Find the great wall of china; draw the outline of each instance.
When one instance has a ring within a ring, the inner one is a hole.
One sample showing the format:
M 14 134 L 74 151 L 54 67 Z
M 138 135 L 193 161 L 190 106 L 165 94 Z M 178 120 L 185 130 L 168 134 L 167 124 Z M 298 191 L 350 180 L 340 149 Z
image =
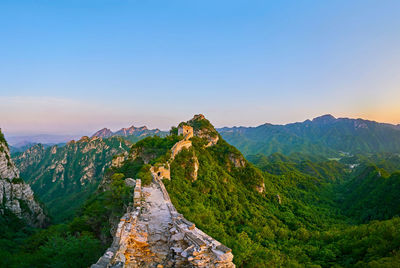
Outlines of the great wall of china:
M 129 207 L 127 213 L 121 218 L 111 247 L 107 249 L 105 254 L 90 268 L 123 267 L 211 267 L 230 268 L 235 266 L 232 261 L 233 255 L 230 249 L 203 232 L 176 210 L 161 179 L 170 179 L 170 168 L 169 161 L 173 161 L 174 157 L 184 148 L 188 148 L 192 145 L 190 139 L 193 135 L 193 128 L 185 125 L 179 128 L 178 134 L 184 134 L 184 139 L 176 143 L 171 150 L 171 159 L 163 165 L 152 166 L 150 170 L 154 181 L 148 186 L 142 186 L 140 179 L 136 179 L 133 201 L 133 207 Z

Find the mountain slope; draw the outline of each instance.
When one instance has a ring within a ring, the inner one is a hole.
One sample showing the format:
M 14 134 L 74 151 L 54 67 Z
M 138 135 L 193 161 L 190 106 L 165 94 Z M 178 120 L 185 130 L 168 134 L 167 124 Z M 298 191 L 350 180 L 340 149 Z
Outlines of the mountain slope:
M 357 153 L 396 152 L 400 151 L 400 132 L 398 126 L 360 119 L 336 118 L 330 115 L 325 115 L 311 120 L 307 120 L 301 123 L 296 123 L 284 125 L 276 125 L 266 124 L 256 127 L 244 127 L 222 128 L 218 130 L 222 137 L 237 148 L 246 155 L 262 153 L 261 154 L 268 155 L 277 152 L 285 154 L 289 154 L 295 152 L 300 152 L 317 155 L 331 156 L 338 156 L 340 152 Z
M 373 154 L 360 154 L 345 156 L 340 159 L 340 162 L 346 164 L 350 165 L 354 167 L 364 168 L 372 165 L 385 170 L 390 173 L 392 173 L 396 171 L 400 171 L 400 153 L 377 153 Z
M 50 215 L 54 217 L 57 222 L 71 216 L 90 194 L 94 192 L 108 167 L 110 166 L 114 155 L 126 152 L 130 145 L 128 142 L 117 137 L 106 139 L 84 137 L 77 141 L 72 141 L 63 147 L 54 146 L 47 148 L 40 144 L 36 145 L 24 152 L 14 156 L 14 160 L 16 164 L 21 171 L 21 174 L 31 186 L 48 208 Z
M 344 211 L 350 216 L 361 222 L 368 222 L 372 220 L 384 220 L 393 218 L 395 216 L 400 216 L 400 172 L 395 172 L 391 174 L 387 174 L 385 170 L 379 169 L 375 166 L 370 166 L 365 168 L 364 168 L 351 180 L 344 185 L 342 194 L 343 198 L 340 200 Z
M 106 138 L 110 137 L 114 134 L 113 133 L 110 129 L 106 128 L 102 128 L 104 129 L 99 130 L 92 135 L 91 137 L 95 137 Z
M 334 181 L 339 180 L 339 181 L 348 176 L 351 170 L 347 165 L 337 161 L 318 158 L 313 158 L 309 159 L 307 156 L 295 154 L 288 156 L 279 153 L 275 153 L 268 156 L 268 157 L 262 154 L 250 155 L 246 158 L 252 163 L 262 170 L 275 175 L 281 175 L 285 173 L 301 171 L 301 173 L 305 174 L 328 181 Z

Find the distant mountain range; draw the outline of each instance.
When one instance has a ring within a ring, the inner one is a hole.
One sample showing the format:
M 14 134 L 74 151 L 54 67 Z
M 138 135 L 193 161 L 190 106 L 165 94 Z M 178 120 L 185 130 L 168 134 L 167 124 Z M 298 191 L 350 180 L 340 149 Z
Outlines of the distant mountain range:
M 34 135 L 14 136 L 10 136 L 6 135 L 7 140 L 9 145 L 10 145 L 17 148 L 25 146 L 31 144 L 37 144 L 39 143 L 44 144 L 48 144 L 52 145 L 62 143 L 66 143 L 71 140 L 79 138 L 78 136 L 74 135 L 64 135 L 42 134 L 36 134 Z
M 400 126 L 361 119 L 336 118 L 331 115 L 324 115 L 311 120 L 283 125 L 264 124 L 257 127 L 226 127 L 218 129 L 222 137 L 237 148 L 246 155 L 259 154 L 269 155 L 277 152 L 285 154 L 297 152 L 334 157 L 342 153 L 366 153 L 389 152 L 396 152 L 400 151 Z
M 104 128 L 94 133 L 91 137 L 97 137 L 106 138 L 114 136 L 131 137 L 138 137 L 143 138 L 148 136 L 152 136 L 156 135 L 164 137 L 169 133 L 158 129 L 149 129 L 145 126 L 139 127 L 132 126 L 127 128 L 122 128 L 118 131 L 114 132 L 107 128 Z M 134 139 L 128 139 L 134 142 L 136 142 L 136 140 Z
M 7 136 L 7 140 L 10 147 L 10 152 L 13 153 L 22 152 L 31 147 L 37 144 L 41 144 L 45 146 L 63 145 L 72 140 L 78 140 L 82 136 L 76 135 L 66 135 L 44 134 L 33 134 L 35 135 L 13 136 Z M 169 133 L 158 129 L 149 129 L 145 126 L 137 127 L 132 126 L 127 128 L 122 128 L 118 131 L 114 132 L 107 128 L 104 128 L 94 133 L 91 137 L 95 137 L 108 138 L 113 136 L 117 136 L 128 137 L 127 139 L 133 142 L 135 142 L 142 138 L 155 135 L 161 136 L 165 136 Z

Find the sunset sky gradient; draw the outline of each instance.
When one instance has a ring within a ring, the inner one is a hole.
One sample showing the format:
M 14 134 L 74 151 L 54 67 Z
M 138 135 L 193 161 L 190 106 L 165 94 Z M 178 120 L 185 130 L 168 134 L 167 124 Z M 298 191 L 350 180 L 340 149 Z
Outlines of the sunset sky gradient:
M 400 1 L 191 1 L 137 1 L 133 0 L 53 1 L 49 0 L 13 1 L 0 1 L 0 126 L 7 134 L 51 133 L 88 134 L 102 127 L 116 129 L 134 124 L 165 129 L 191 117 L 194 113 L 204 113 L 216 126 L 253 125 L 301 121 L 328 113 L 338 117 L 362 118 L 398 124 L 400 119 Z

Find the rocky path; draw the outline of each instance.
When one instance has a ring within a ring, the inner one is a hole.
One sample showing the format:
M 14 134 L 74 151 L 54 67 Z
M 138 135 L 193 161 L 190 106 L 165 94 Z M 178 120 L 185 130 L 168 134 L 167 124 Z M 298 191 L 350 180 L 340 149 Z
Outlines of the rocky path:
M 141 191 L 142 197 L 145 201 L 141 203 L 140 213 L 135 220 L 130 222 L 130 228 L 128 228 L 128 233 L 121 235 L 121 240 L 126 241 L 124 246 L 120 248 L 119 253 L 125 256 L 120 260 L 125 264 L 124 267 L 157 267 L 172 266 L 172 263 L 168 263 L 171 253 L 169 244 L 170 238 L 170 233 L 169 229 L 173 226 L 170 212 L 164 199 L 163 194 L 157 184 L 153 183 L 147 187 L 143 187 Z
M 171 215 L 169 211 L 166 203 L 163 197 L 161 190 L 154 183 L 149 187 L 144 187 L 142 191 L 143 195 L 146 200 L 142 210 L 142 214 L 139 221 L 144 221 L 147 226 L 148 234 L 148 240 L 150 251 L 154 254 L 153 259 L 154 263 L 165 263 L 168 258 L 168 256 L 171 252 L 168 243 L 170 239 L 170 232 L 169 230 L 172 226 L 172 222 Z

